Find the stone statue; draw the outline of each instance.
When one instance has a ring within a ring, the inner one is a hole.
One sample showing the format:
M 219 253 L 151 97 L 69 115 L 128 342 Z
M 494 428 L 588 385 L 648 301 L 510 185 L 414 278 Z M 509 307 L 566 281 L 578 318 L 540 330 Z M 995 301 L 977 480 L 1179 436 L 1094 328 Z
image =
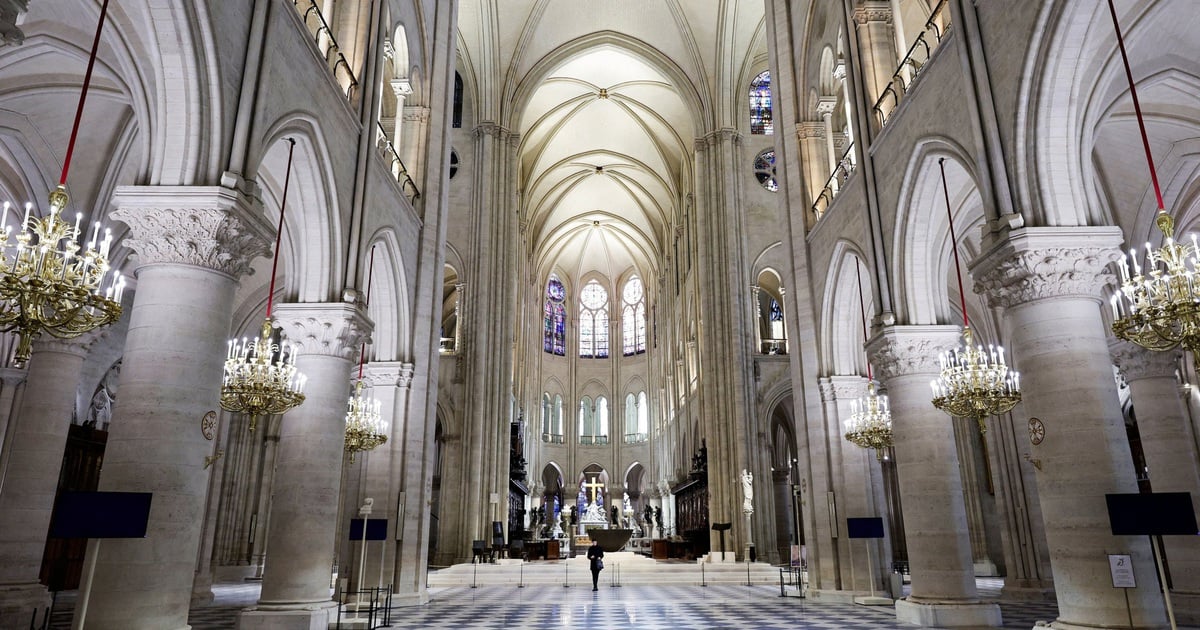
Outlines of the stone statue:
M 741 473 L 741 479 L 743 495 L 743 512 L 746 514 L 752 514 L 754 510 L 753 507 L 753 475 L 744 468 Z

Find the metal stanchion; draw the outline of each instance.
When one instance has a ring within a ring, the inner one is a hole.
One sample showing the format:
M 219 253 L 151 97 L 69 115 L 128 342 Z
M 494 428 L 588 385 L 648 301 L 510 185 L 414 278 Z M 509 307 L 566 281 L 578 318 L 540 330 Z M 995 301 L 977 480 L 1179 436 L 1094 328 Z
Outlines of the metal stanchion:
M 478 564 L 473 564 L 473 577 L 472 582 L 470 586 L 471 589 L 477 588 L 477 578 Z

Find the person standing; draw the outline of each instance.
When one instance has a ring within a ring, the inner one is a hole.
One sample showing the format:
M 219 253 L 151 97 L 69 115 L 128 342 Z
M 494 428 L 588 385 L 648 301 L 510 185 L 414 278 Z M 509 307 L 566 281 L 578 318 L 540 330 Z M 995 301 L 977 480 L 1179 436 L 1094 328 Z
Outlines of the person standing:
M 588 548 L 587 557 L 590 562 L 590 568 L 593 579 L 593 591 L 598 591 L 598 579 L 600 572 L 604 567 L 602 559 L 604 556 L 604 552 L 598 542 L 593 541 L 592 545 Z

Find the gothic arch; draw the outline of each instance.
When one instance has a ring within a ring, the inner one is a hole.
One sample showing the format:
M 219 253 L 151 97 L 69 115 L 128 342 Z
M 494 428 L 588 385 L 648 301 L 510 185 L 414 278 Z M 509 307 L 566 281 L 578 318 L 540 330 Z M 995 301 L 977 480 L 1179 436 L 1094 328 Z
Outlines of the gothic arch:
M 288 149 L 286 137 L 296 140 L 284 238 L 291 245 L 280 253 L 289 264 L 284 268 L 295 269 L 295 283 L 288 286 L 288 299 L 303 302 L 323 302 L 340 298 L 337 287 L 344 276 L 345 253 L 340 198 L 325 137 L 319 121 L 306 112 L 296 111 L 283 117 L 268 127 L 248 163 L 247 177 L 258 177 L 263 180 L 264 198 L 272 189 L 282 192 Z M 277 223 L 279 204 L 264 208 L 273 225 Z
M 371 288 L 363 287 L 365 293 L 369 290 L 370 300 L 367 307 L 368 314 L 374 324 L 370 354 L 371 360 L 378 361 L 409 360 L 412 356 L 411 335 L 412 325 L 409 320 L 413 307 L 409 295 L 407 274 L 400 257 L 400 245 L 393 229 L 383 228 L 370 237 L 370 245 L 359 259 L 364 263 L 368 263 L 372 246 L 375 246 L 375 271 Z M 364 284 L 367 279 L 365 273 L 363 278 Z
M 1059 1 L 1046 3 L 1038 16 L 1037 34 L 1026 56 L 1018 102 L 1015 144 L 1018 193 L 1027 224 L 1061 226 L 1106 224 L 1103 209 L 1109 206 L 1099 185 L 1095 158 L 1097 133 L 1106 111 L 1115 100 L 1128 98 L 1128 88 L 1106 4 Z M 1174 65 L 1200 57 L 1200 46 L 1185 21 L 1172 17 L 1169 4 L 1139 0 L 1118 9 L 1135 80 L 1138 84 L 1143 110 L 1148 114 L 1147 125 L 1157 157 L 1165 146 L 1178 137 L 1178 132 L 1158 126 L 1151 119 L 1158 108 L 1147 79 Z M 1143 166 L 1130 160 L 1131 175 L 1144 185 L 1150 185 Z M 1178 70 L 1194 75 L 1200 74 L 1194 61 Z M 1162 41 L 1173 41 L 1169 55 L 1162 48 Z M 1193 136 L 1197 120 L 1188 121 Z M 1106 150 L 1121 151 L 1117 146 Z
M 834 247 L 821 301 L 820 330 L 822 364 L 829 367 L 828 374 L 865 374 L 866 369 L 863 347 L 864 341 L 859 308 L 865 308 L 868 322 L 875 316 L 873 298 L 871 268 L 858 245 L 847 240 L 840 240 Z M 863 307 L 859 304 L 858 283 L 859 279 L 856 260 L 862 260 L 861 276 Z
M 966 269 L 979 253 L 980 227 L 984 220 L 983 206 L 969 154 L 951 138 L 930 137 L 917 142 L 907 167 L 897 211 L 892 272 L 896 288 L 898 320 L 906 324 L 921 325 L 956 323 L 961 320 L 954 277 L 953 258 L 939 164 L 940 158 L 945 158 L 946 178 L 954 220 L 954 230 L 958 237 L 965 290 L 971 283 Z M 982 308 L 978 300 L 968 295 L 968 304 Z

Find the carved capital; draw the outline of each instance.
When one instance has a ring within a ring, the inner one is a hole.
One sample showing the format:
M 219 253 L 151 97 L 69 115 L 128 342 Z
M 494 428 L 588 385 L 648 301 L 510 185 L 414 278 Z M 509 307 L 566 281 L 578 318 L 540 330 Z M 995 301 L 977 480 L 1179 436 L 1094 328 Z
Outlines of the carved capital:
M 885 328 L 868 342 L 868 352 L 881 380 L 885 382 L 893 377 L 915 375 L 937 375 L 940 371 L 939 357 L 942 353 L 959 345 L 962 333 L 958 326 L 890 326 Z
M 86 357 L 92 346 L 97 342 L 107 337 L 111 329 L 103 328 L 90 331 L 76 337 L 64 339 L 52 337 L 47 335 L 40 337 L 33 342 L 33 353 L 48 352 L 74 355 L 80 357 Z
M 193 265 L 220 271 L 236 278 L 251 273 L 250 264 L 254 258 L 269 255 L 274 230 L 262 212 L 260 203 L 237 190 L 220 186 L 122 186 L 117 189 L 112 201 L 118 208 L 109 216 L 128 225 L 131 231 L 122 243 L 136 253 L 138 265 L 165 264 Z
M 816 110 L 819 115 L 824 116 L 831 116 L 836 108 L 837 98 L 832 96 L 823 96 L 818 98 Z
M 430 119 L 430 108 L 422 106 L 404 106 L 404 109 L 401 115 L 405 122 L 424 122 Z
M 356 357 L 362 344 L 368 342 L 374 325 L 361 309 L 352 304 L 342 303 L 288 303 L 277 306 L 275 319 L 288 341 L 296 345 L 299 355 L 320 355 L 333 356 L 349 360 Z
M 828 378 L 832 387 L 834 399 L 844 401 L 859 399 L 866 395 L 867 385 L 867 378 L 857 375 L 836 375 Z
M 800 140 L 810 139 L 811 138 L 820 139 L 825 137 L 825 126 L 823 122 L 802 122 L 797 125 L 797 138 Z
M 1114 362 L 1127 382 L 1148 378 L 1170 378 L 1174 380 L 1178 359 L 1183 352 L 1178 348 L 1161 352 L 1152 351 L 1127 341 L 1112 338 L 1109 342 L 1110 353 Z
M 1103 288 L 1116 284 L 1116 279 L 1106 266 L 1120 258 L 1119 246 L 1122 241 L 1121 229 L 1114 227 L 1091 227 L 1065 228 L 1048 227 L 1016 229 L 971 264 L 975 293 L 985 295 L 991 306 L 1005 308 L 1049 298 L 1085 298 L 1100 301 Z
M 413 93 L 413 88 L 408 78 L 395 78 L 390 81 L 390 84 L 396 97 L 405 97 Z
M 511 134 L 510 130 L 503 126 L 493 122 L 482 122 L 474 128 L 473 133 L 477 140 L 486 136 L 491 136 L 497 141 L 502 143 L 507 142 Z
M 854 9 L 852 17 L 855 23 L 860 25 L 872 22 L 892 22 L 892 14 L 888 2 L 870 1 L 870 0 Z

